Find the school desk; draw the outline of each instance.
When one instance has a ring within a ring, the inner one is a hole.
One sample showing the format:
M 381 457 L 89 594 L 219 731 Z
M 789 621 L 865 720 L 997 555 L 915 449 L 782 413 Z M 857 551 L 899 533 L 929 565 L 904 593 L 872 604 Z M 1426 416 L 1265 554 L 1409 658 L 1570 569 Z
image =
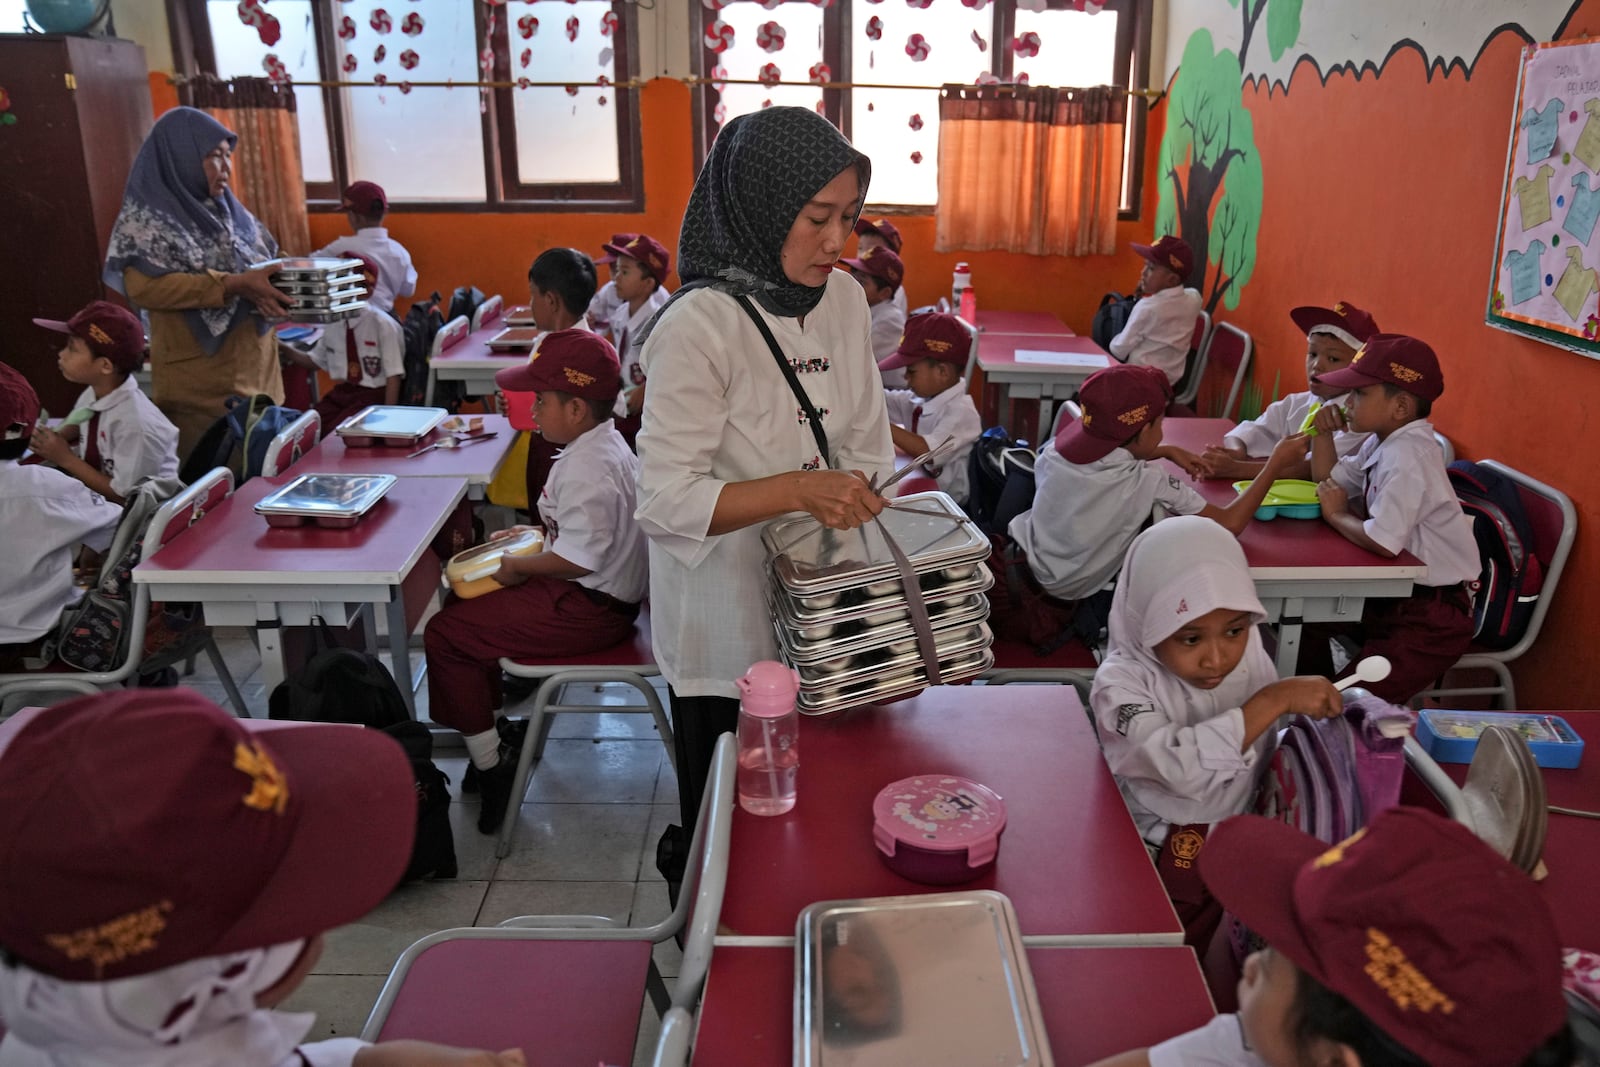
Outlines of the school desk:
M 531 349 L 495 350 L 489 348 L 488 340 L 508 328 L 503 319 L 496 318 L 445 350 L 430 361 L 426 403 L 431 403 L 436 383 L 443 381 L 460 381 L 468 397 L 490 396 L 496 392 L 494 377 L 498 371 L 526 363 Z
M 1036 988 L 1045 1031 L 1056 1067 L 1087 1064 L 1130 1048 L 1145 1047 L 1205 1024 L 1216 1014 L 1192 949 L 1180 945 L 1131 947 L 1028 947 L 1025 954 Z M 732 947 L 719 944 L 714 950 L 698 1017 L 693 1064 L 715 1067 L 730 1064 L 758 1067 L 790 1065 L 793 1046 L 795 968 L 793 947 Z
M 202 535 L 180 537 L 135 567 L 132 580 L 149 586 L 152 601 L 201 602 L 208 625 L 250 627 L 258 636 L 264 684 L 269 691 L 287 676 L 281 628 L 309 625 L 315 615 L 334 625 L 349 625 L 362 604 L 382 605 L 387 613 L 389 645 L 401 691 L 411 708 L 413 677 L 408 639 L 440 584 L 440 564 L 429 544 L 467 491 L 461 477 L 400 478 L 355 527 L 329 530 L 312 525 L 273 529 L 252 507 L 269 493 L 298 475 L 293 473 L 251 479 L 205 518 Z
M 1414 580 L 1426 575 L 1426 567 L 1407 551 L 1389 560 L 1353 544 L 1319 518 L 1313 519 L 1278 518 L 1268 521 L 1252 519 L 1240 539 L 1261 601 L 1278 629 L 1277 667 L 1282 677 L 1295 673 L 1304 623 L 1358 623 L 1367 598 L 1401 598 L 1411 594 Z M 1199 455 L 1209 444 L 1219 444 L 1234 422 L 1218 418 L 1166 418 L 1163 439 Z M 1163 460 L 1164 465 L 1214 505 L 1225 506 L 1237 497 L 1231 480 L 1207 479 L 1192 481 L 1175 465 Z
M 476 501 L 484 499 L 487 488 L 514 444 L 518 431 L 512 429 L 507 417 L 496 415 L 470 415 L 462 419 L 483 419 L 484 433 L 496 435 L 488 440 L 471 442 L 453 449 L 436 449 L 413 456 L 420 448 L 449 436 L 437 429 L 416 445 L 402 448 L 380 445 L 365 447 L 348 447 L 340 435 L 332 432 L 296 463 L 294 471 L 348 474 L 372 474 L 385 473 L 409 477 L 445 477 L 466 479 L 470 499 Z
M 854 709 L 825 717 L 801 717 L 797 807 L 782 816 L 761 817 L 735 810 L 728 886 L 719 928 L 723 936 L 792 937 L 798 912 L 815 901 L 971 889 L 994 889 L 1012 898 L 1023 934 L 1063 943 L 1180 944 L 1181 928 L 1101 754 L 1093 728 L 1072 686 L 938 686 L 899 703 Z M 996 865 L 989 874 L 956 886 L 929 886 L 904 879 L 883 864 L 873 840 L 872 800 L 884 786 L 907 776 L 940 773 L 963 775 L 1000 793 L 1009 810 Z
M 987 333 L 1028 334 L 1059 336 L 1071 336 L 1075 332 L 1053 313 L 1038 311 L 992 311 L 980 309 L 977 313 L 976 324 L 979 330 Z
M 998 420 L 1017 436 L 1035 442 L 1033 421 L 1019 417 L 1014 407 L 1019 400 L 1037 401 L 1039 432 L 1048 432 L 1056 402 L 1070 398 L 1087 377 L 1111 364 L 1111 357 L 1090 338 L 1064 334 L 1050 335 L 1040 334 L 985 332 L 979 340 L 978 364 L 984 375 L 985 393 L 982 409 L 984 425 L 994 425 Z M 1027 353 L 1046 353 L 1032 358 Z

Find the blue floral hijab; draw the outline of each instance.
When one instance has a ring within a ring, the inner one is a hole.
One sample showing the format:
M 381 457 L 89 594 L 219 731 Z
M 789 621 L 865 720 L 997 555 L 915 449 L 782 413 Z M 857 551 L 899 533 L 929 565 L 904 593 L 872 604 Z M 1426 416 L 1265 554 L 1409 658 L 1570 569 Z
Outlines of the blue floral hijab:
M 126 184 L 123 203 L 110 238 L 103 278 L 108 287 L 126 295 L 123 273 L 129 266 L 151 277 L 214 270 L 235 274 L 277 255 L 278 245 L 270 233 L 226 188 L 219 197 L 210 197 L 204 170 L 204 157 L 224 140 L 236 146 L 237 136 L 203 111 L 182 106 L 162 114 L 137 155 Z M 182 313 L 206 355 L 215 354 L 225 336 L 255 310 L 247 301 L 232 296 L 221 307 L 188 309 Z M 257 332 L 265 332 L 270 325 L 257 315 Z

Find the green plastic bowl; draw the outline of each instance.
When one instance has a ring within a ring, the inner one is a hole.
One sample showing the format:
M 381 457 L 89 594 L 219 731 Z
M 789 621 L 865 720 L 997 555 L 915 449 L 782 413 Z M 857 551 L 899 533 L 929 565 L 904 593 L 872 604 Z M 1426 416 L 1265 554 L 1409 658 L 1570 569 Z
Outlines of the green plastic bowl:
M 1257 519 L 1270 520 L 1280 517 L 1300 519 L 1314 519 L 1320 517 L 1321 511 L 1317 496 L 1317 483 L 1307 480 L 1286 479 L 1275 481 L 1255 513 Z M 1251 484 L 1247 480 L 1233 483 L 1236 491 L 1242 492 Z

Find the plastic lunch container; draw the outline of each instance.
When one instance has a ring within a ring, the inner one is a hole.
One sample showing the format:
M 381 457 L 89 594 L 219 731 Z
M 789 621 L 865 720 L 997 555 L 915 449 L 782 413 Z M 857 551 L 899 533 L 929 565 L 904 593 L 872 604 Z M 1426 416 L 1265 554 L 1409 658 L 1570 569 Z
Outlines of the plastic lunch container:
M 1273 482 L 1265 498 L 1254 514 L 1256 519 L 1269 520 L 1279 517 L 1302 519 L 1314 519 L 1320 517 L 1321 508 L 1317 495 L 1317 484 L 1313 481 L 1294 479 L 1282 479 Z M 1233 483 L 1235 490 L 1242 493 L 1251 483 L 1247 481 L 1237 481 Z
M 538 554 L 544 547 L 544 532 L 537 529 L 530 529 L 513 536 L 492 541 L 466 549 L 452 556 L 445 566 L 444 577 L 449 587 L 460 599 L 471 599 L 502 588 L 493 578 L 504 556 L 518 557 Z
M 977 878 L 993 869 L 1007 818 L 1006 805 L 999 795 L 982 784 L 960 776 L 929 774 L 902 779 L 885 786 L 873 800 L 873 839 L 885 864 L 903 877 L 923 884 L 953 884 Z

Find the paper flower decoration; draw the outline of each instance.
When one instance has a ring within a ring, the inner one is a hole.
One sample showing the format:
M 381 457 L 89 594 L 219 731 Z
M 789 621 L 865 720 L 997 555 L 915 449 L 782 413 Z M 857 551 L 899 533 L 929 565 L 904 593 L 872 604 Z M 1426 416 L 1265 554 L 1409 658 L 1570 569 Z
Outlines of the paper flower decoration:
M 865 25 L 864 30 L 865 34 L 869 40 L 877 41 L 881 38 L 883 27 L 882 20 L 875 15 L 870 17 Z
M 342 61 L 341 68 L 346 73 L 354 73 L 358 67 L 358 62 L 354 54 L 346 53 Z
M 756 43 L 765 52 L 772 53 L 782 50 L 785 44 L 786 32 L 780 24 L 774 21 L 768 21 L 760 25 L 757 29 Z
M 1011 47 L 1014 53 L 1020 57 L 1027 58 L 1038 56 L 1041 42 L 1038 34 L 1033 31 L 1027 31 L 1012 40 Z
M 825 63 L 819 62 L 809 67 L 808 76 L 811 83 L 821 85 L 832 80 L 831 68 Z
M 371 13 L 369 21 L 373 30 L 380 34 L 388 34 L 393 28 L 392 20 L 386 9 L 376 8 Z
M 772 63 L 762 65 L 758 74 L 758 79 L 762 85 L 770 88 L 781 81 L 781 72 L 777 65 Z
M 531 48 L 524 48 L 521 52 L 519 58 L 519 64 L 521 68 L 526 69 L 531 62 L 532 52 Z
M 727 50 L 734 42 L 736 34 L 732 26 L 718 19 L 706 27 L 703 36 L 704 44 L 707 50 L 719 54 Z
M 376 65 L 383 62 L 387 55 L 386 47 L 380 43 L 376 48 L 374 52 L 373 61 Z
M 914 114 L 908 119 L 908 127 L 913 131 L 920 131 L 924 126 L 924 122 L 920 114 Z
M 931 46 L 922 34 L 912 34 L 907 40 L 905 47 L 906 54 L 915 62 L 922 62 L 927 60 L 931 52 Z
M 530 39 L 537 33 L 539 26 L 538 18 L 530 14 L 526 14 L 517 19 L 517 28 L 520 35 L 523 39 Z
M 269 79 L 274 82 L 282 82 L 287 80 L 288 73 L 285 65 L 276 54 L 268 53 L 263 57 L 262 66 Z
M 415 69 L 419 62 L 420 58 L 417 52 L 411 49 L 406 49 L 398 56 L 398 61 L 402 68 L 408 70 Z
M 565 27 L 565 34 L 570 42 L 575 41 L 578 35 L 580 27 L 580 20 L 575 16 L 571 16 L 566 20 Z
M 913 151 L 910 155 L 910 161 L 914 164 L 920 164 L 923 160 L 923 154 L 919 151 Z
M 414 11 L 409 13 L 403 18 L 400 26 L 401 32 L 407 36 L 416 36 L 423 32 L 425 24 L 423 17 L 418 13 Z
M 600 31 L 603 36 L 611 36 L 618 27 L 619 23 L 618 17 L 614 11 L 608 10 L 601 16 L 599 24 Z
M 350 40 L 355 37 L 357 30 L 354 20 L 349 16 L 341 16 L 336 32 L 337 36 L 342 40 Z
M 986 52 L 988 48 L 988 41 L 980 35 L 975 29 L 970 34 L 972 40 L 980 52 Z

